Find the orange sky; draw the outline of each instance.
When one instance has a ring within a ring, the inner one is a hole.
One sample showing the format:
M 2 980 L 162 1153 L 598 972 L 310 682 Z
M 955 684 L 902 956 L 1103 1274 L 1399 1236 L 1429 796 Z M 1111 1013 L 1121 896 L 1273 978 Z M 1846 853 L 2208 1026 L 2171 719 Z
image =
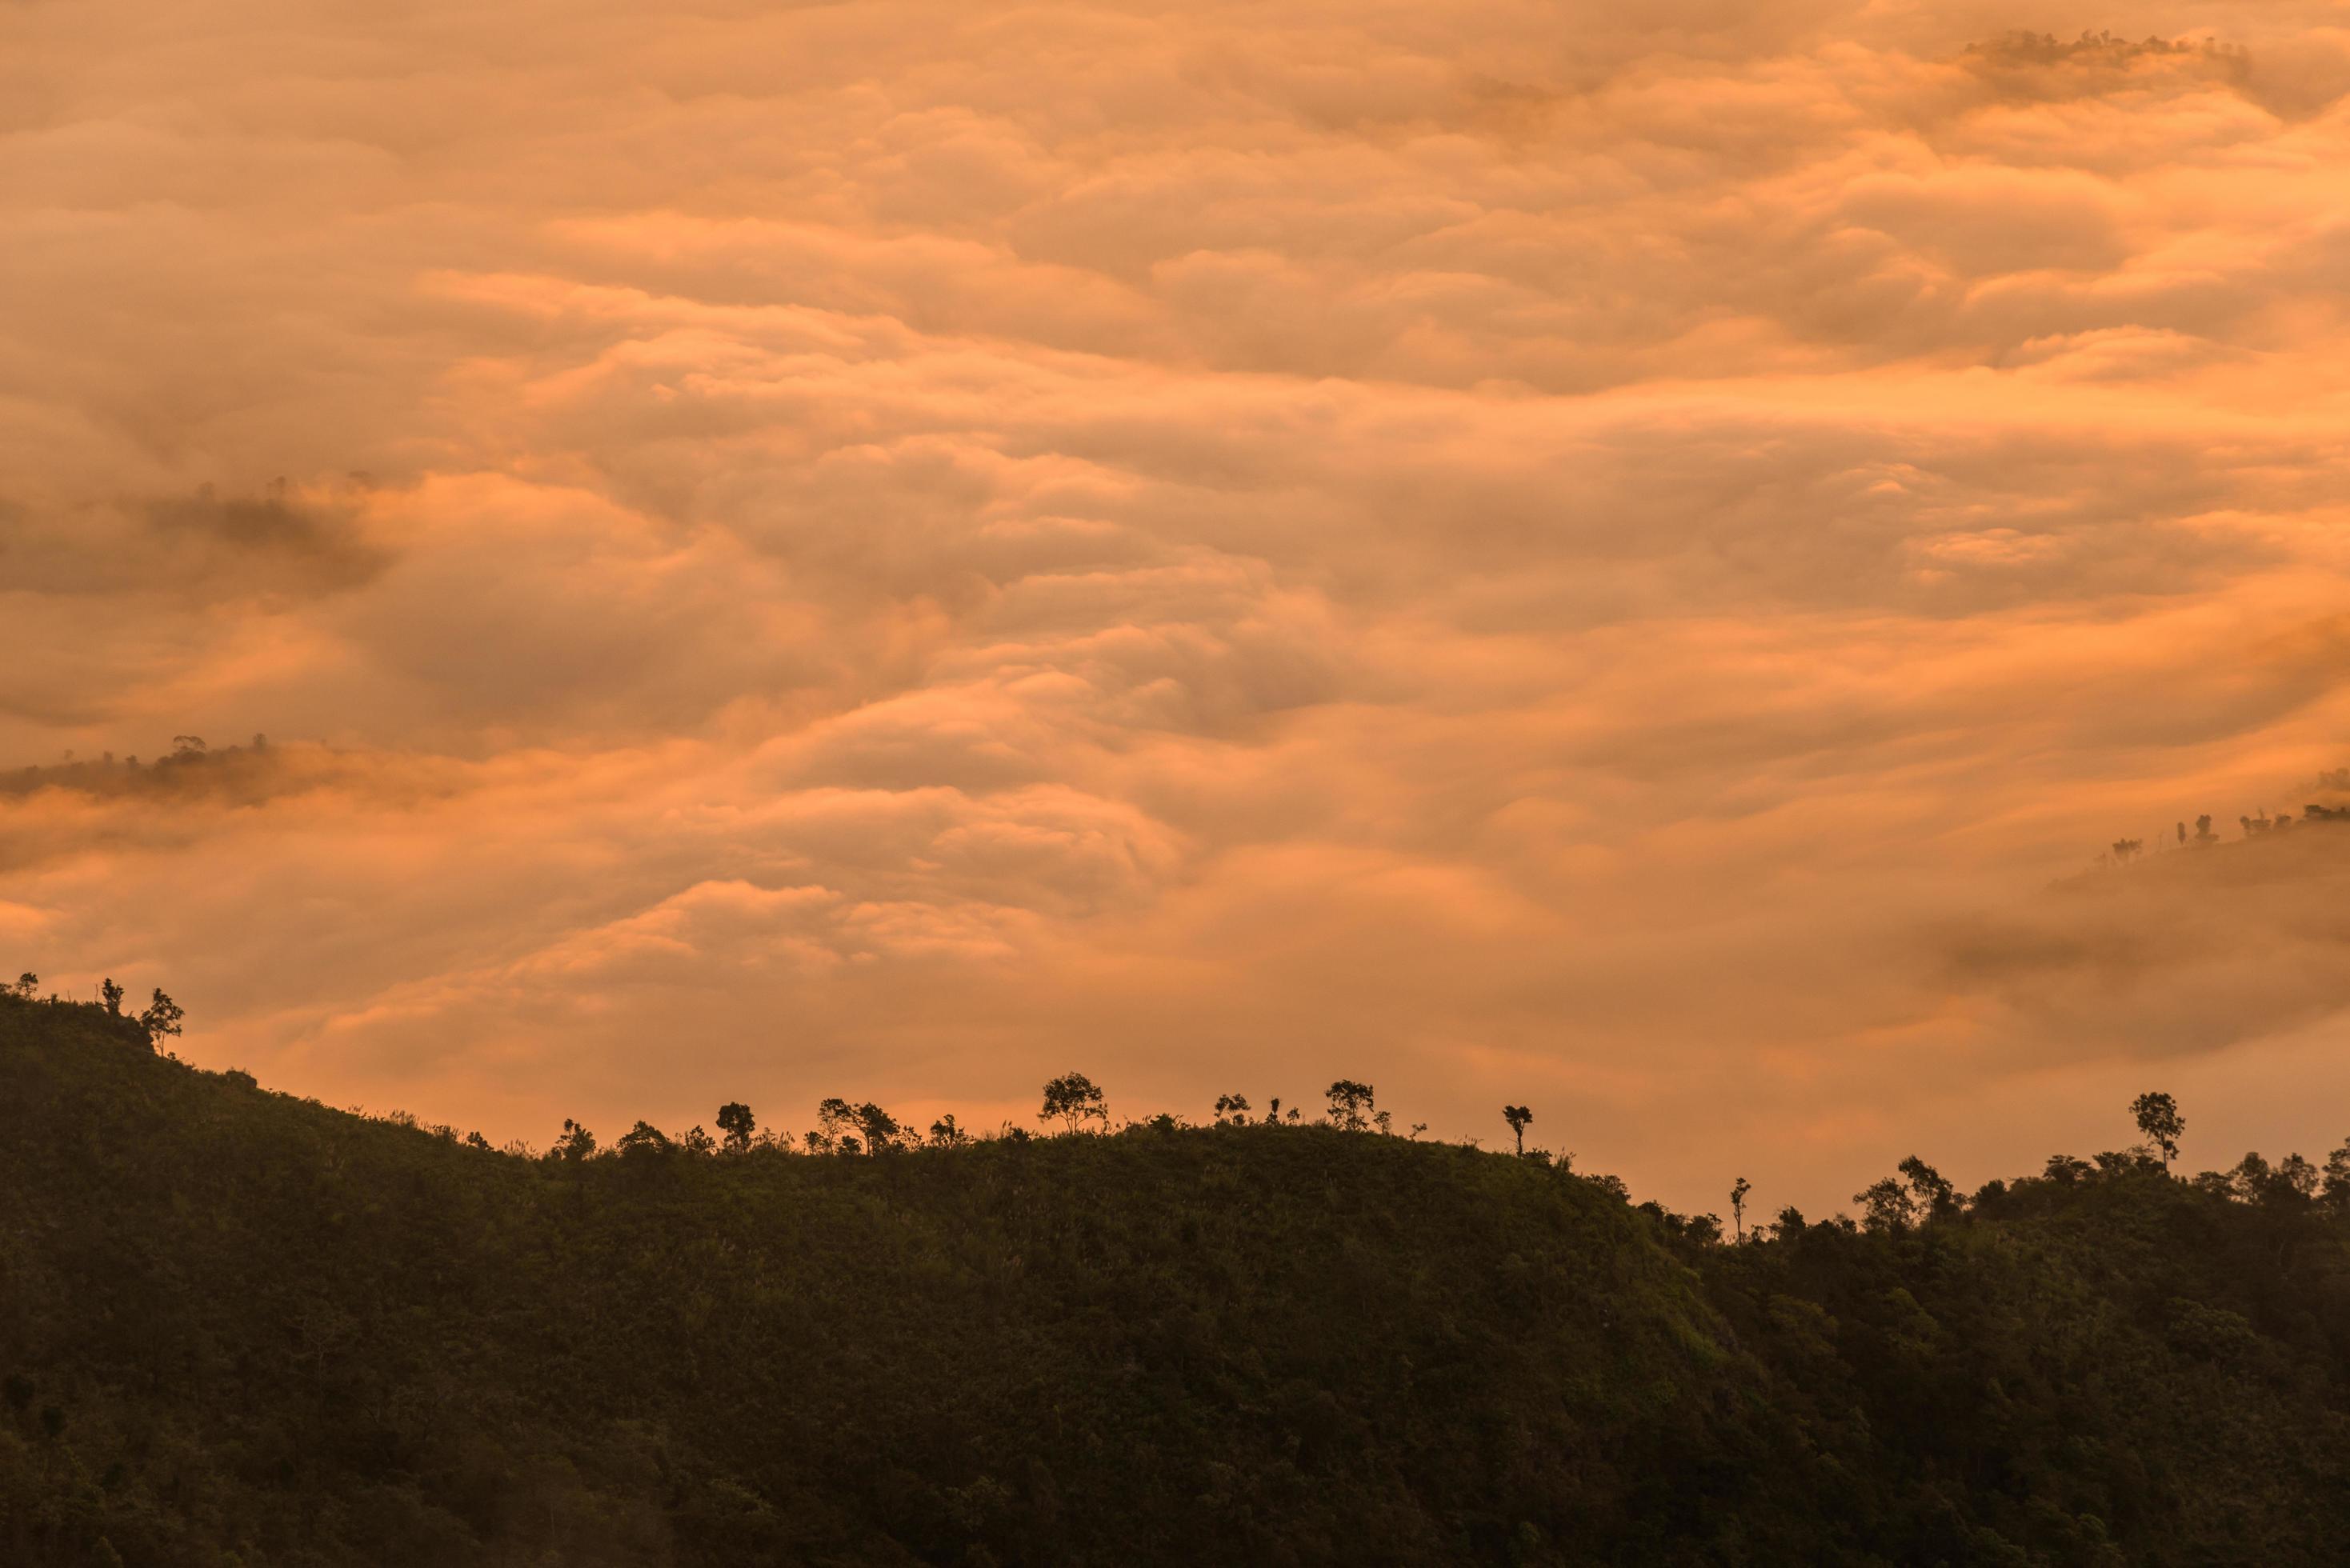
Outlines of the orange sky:
M 1501 1140 L 1503 1100 L 1534 1107 L 1533 1138 L 1686 1208 L 1751 1175 L 1758 1205 L 1828 1207 L 1915 1148 L 1965 1182 L 2126 1141 L 2130 1093 L 2179 1092 L 2191 1164 L 2333 1145 L 2350 1126 L 2345 883 L 2333 857 L 2049 890 L 2115 836 L 2303 803 L 2345 745 L 2350 438 L 2350 13 L 2340 5 L 1511 4 L 455 5 L 35 0 L 0 19 L 0 764 L 272 736 L 270 763 L 232 789 L 0 793 L 0 960 L 68 986 L 166 984 L 192 1012 L 184 1054 L 297 1091 L 545 1141 L 563 1117 L 683 1127 L 735 1096 L 792 1127 L 827 1093 L 993 1126 L 1074 1065 L 1134 1114 L 1368 1079 L 1404 1122 Z M 2103 26 L 2158 44 L 2056 43 Z

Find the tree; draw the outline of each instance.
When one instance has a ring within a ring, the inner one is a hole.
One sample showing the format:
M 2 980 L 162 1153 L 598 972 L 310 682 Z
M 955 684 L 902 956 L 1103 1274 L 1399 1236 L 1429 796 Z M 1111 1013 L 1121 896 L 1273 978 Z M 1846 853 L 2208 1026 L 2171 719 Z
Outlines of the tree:
M 1917 1217 L 1915 1200 L 1900 1181 L 1889 1176 L 1879 1180 L 1855 1195 L 1854 1201 L 1862 1208 L 1865 1227 L 1873 1233 L 1902 1233 L 1913 1224 Z
M 1523 1157 L 1524 1129 L 1534 1117 L 1531 1110 L 1523 1106 L 1505 1106 L 1503 1113 L 1505 1121 L 1514 1135 L 1517 1153 Z
M 1072 1072 L 1051 1080 L 1044 1085 L 1042 1106 L 1038 1115 L 1039 1121 L 1062 1120 L 1067 1133 L 1075 1134 L 1087 1119 L 1107 1124 L 1106 1101 L 1102 1090 L 1083 1074 Z
M 2319 1193 L 2321 1183 L 2319 1168 L 2298 1152 L 2289 1154 L 2276 1166 L 2274 1182 L 2281 1195 L 2287 1193 L 2294 1199 L 2305 1202 L 2314 1199 Z
M 856 1112 L 845 1099 L 834 1096 L 821 1101 L 817 1109 L 818 1130 L 806 1136 L 811 1152 L 856 1152 L 852 1147 L 845 1149 L 840 1146 L 847 1129 L 854 1125 Z
M 2166 1171 L 2178 1153 L 2178 1139 L 2183 1136 L 2184 1122 L 2173 1097 L 2168 1093 L 2149 1092 L 2139 1095 L 2131 1104 L 2130 1107 L 2139 1131 L 2160 1153 Z
M 2211 830 L 2212 816 L 2209 814 L 2204 814 L 2196 818 L 2196 829 L 2195 841 L 2199 845 L 2211 843 L 2216 841 L 2217 836 Z
M 121 1012 L 121 1005 L 126 993 L 124 988 L 109 977 L 104 980 L 101 989 L 101 997 L 104 1007 L 109 1013 L 119 1016 Z
M 159 988 L 153 991 L 151 1003 L 137 1021 L 146 1033 L 151 1048 L 163 1036 L 177 1036 L 181 1034 L 184 1010 Z
M 561 1135 L 549 1151 L 549 1158 L 567 1162 L 578 1162 L 593 1158 L 598 1145 L 595 1135 L 583 1126 L 569 1118 L 565 1119 Z
M 855 1121 L 864 1137 L 865 1149 L 868 1155 L 873 1156 L 896 1147 L 902 1130 L 899 1125 L 890 1114 L 874 1103 L 866 1102 L 856 1107 L 854 1113 Z
M 1327 1116 L 1331 1123 L 1342 1130 L 1358 1132 L 1366 1129 L 1374 1106 L 1374 1088 L 1369 1085 L 1341 1079 L 1333 1083 L 1325 1093 L 1329 1106 Z
M 674 1147 L 671 1139 L 658 1128 L 643 1119 L 639 1119 L 630 1130 L 616 1140 L 615 1152 L 625 1158 L 639 1158 L 669 1153 Z
M 2176 841 L 2182 846 L 2187 842 L 2187 829 L 2184 822 L 2180 821 L 2176 824 Z
M 31 1001 L 35 996 L 39 983 L 37 975 L 30 971 L 24 971 L 7 991 L 21 1000 Z
M 1244 1125 L 1253 1107 L 1245 1096 L 1235 1094 L 1219 1096 L 1214 1106 L 1217 1125 Z
M 1737 1178 L 1730 1193 L 1730 1201 L 1732 1209 L 1738 1241 L 1742 1242 L 1744 1236 L 1742 1216 L 1745 1199 L 1752 1190 L 1751 1183 L 1743 1177 Z
M 2229 1174 L 2231 1194 L 2242 1201 L 2256 1202 L 2268 1194 L 2273 1179 L 2273 1173 L 2266 1159 L 2256 1151 L 2249 1151 Z
M 950 1112 L 933 1122 L 928 1130 L 932 1147 L 954 1148 L 962 1147 L 972 1142 L 970 1135 L 960 1127 L 954 1116 Z
M 723 1135 L 723 1148 L 728 1154 L 738 1155 L 749 1152 L 756 1129 L 756 1122 L 751 1108 L 740 1102 L 730 1102 L 721 1106 L 715 1120 Z
M 1282 1120 L 1282 1102 L 1280 1096 L 1274 1096 L 1270 1101 L 1268 1110 L 1264 1119 L 1266 1126 L 1276 1125 Z
M 1914 1154 L 1901 1161 L 1897 1169 L 1907 1181 L 1918 1210 L 1922 1217 L 1939 1217 L 1956 1211 L 1958 1204 L 1955 1188 L 1937 1170 Z
M 2350 1210 L 2350 1138 L 2345 1138 L 2343 1144 L 2327 1156 L 2324 1168 L 2324 1196 L 2328 1206 L 2338 1210 Z

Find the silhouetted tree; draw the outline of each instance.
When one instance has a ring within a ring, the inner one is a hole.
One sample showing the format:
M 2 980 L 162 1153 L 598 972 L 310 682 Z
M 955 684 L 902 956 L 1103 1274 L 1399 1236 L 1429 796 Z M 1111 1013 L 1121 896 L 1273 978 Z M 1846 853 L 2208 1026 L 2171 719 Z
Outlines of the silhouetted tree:
M 109 977 L 102 981 L 101 994 L 102 1003 L 109 1013 L 119 1016 L 126 992 L 124 988 Z
M 2196 829 L 2195 841 L 2199 845 L 2211 843 L 2216 841 L 2217 836 L 2211 830 L 2212 816 L 2209 814 L 2204 814 L 2196 818 Z
M 1899 1180 L 1887 1176 L 1854 1195 L 1854 1200 L 1863 1210 L 1863 1221 L 1868 1231 L 1879 1233 L 1898 1233 L 1909 1228 L 1916 1220 L 1916 1201 Z
M 164 1036 L 179 1036 L 185 1011 L 159 988 L 153 991 L 151 1004 L 137 1020 L 152 1046 Z
M 835 1096 L 822 1100 L 817 1109 L 818 1131 L 808 1135 L 811 1152 L 855 1152 L 853 1148 L 845 1150 L 840 1147 L 847 1129 L 855 1124 L 856 1111 L 845 1099 Z
M 1280 1096 L 1274 1096 L 1270 1100 L 1268 1108 L 1264 1120 L 1266 1125 L 1276 1125 L 1282 1120 L 1282 1102 Z
M 749 1152 L 756 1131 L 756 1122 L 751 1108 L 741 1102 L 728 1102 L 717 1111 L 716 1123 L 723 1135 L 723 1147 L 726 1153 L 738 1155 Z
M 2138 1095 L 2131 1104 L 2130 1108 L 2139 1131 L 2160 1154 L 2166 1171 L 2178 1153 L 2178 1139 L 2183 1136 L 2184 1122 L 2173 1097 L 2168 1093 L 2148 1092 Z
M 2294 1199 L 2304 1202 L 2314 1199 L 2320 1191 L 2321 1179 L 2319 1168 L 2298 1152 L 2289 1154 L 2277 1164 L 2273 1179 L 2276 1187 Z
M 866 1153 L 876 1156 L 896 1147 L 902 1129 L 892 1116 L 874 1103 L 865 1102 L 857 1106 L 853 1114 L 864 1139 Z
M 37 976 L 30 971 L 24 971 L 9 989 L 10 992 L 20 999 L 29 1001 L 35 997 L 39 983 Z
M 1523 1156 L 1523 1131 L 1533 1119 L 1533 1113 L 1526 1106 L 1505 1105 L 1503 1115 L 1506 1123 L 1513 1133 L 1517 1155 Z
M 1325 1093 L 1329 1106 L 1328 1117 L 1332 1124 L 1346 1131 L 1363 1131 L 1367 1127 L 1369 1115 L 1374 1108 L 1374 1090 L 1370 1085 L 1342 1079 L 1333 1083 Z
M 2074 1183 L 2088 1176 L 2094 1168 L 2086 1162 L 2068 1155 L 2052 1155 L 2044 1165 L 2043 1174 L 2046 1179 L 2066 1184 Z
M 954 1116 L 951 1112 L 933 1121 L 929 1129 L 931 1147 L 955 1148 L 962 1147 L 972 1142 L 971 1136 L 960 1127 Z
M 1107 1124 L 1107 1111 L 1103 1091 L 1084 1075 L 1072 1072 L 1053 1079 L 1045 1085 L 1038 1120 L 1061 1119 L 1067 1132 L 1074 1134 L 1087 1118 Z
M 2324 1196 L 2330 1208 L 2350 1210 L 2350 1138 L 2346 1138 L 2343 1144 L 2327 1156 L 2324 1167 Z
M 1959 1205 L 1954 1188 L 1939 1171 L 1913 1154 L 1900 1162 L 1898 1170 L 1907 1180 L 1918 1209 L 1923 1216 L 1939 1217 L 1955 1211 Z
M 598 1144 L 595 1135 L 583 1126 L 569 1118 L 565 1119 L 561 1135 L 549 1151 L 549 1158 L 569 1162 L 583 1161 L 594 1156 Z
M 2176 823 L 2176 841 L 2183 846 L 2187 839 L 2187 829 L 2184 821 Z
M 643 1119 L 639 1119 L 629 1132 L 624 1134 L 616 1141 L 615 1152 L 624 1158 L 642 1158 L 665 1154 L 674 1147 L 671 1139 L 658 1128 Z
M 1742 1243 L 1744 1237 L 1742 1216 L 1745 1199 L 1752 1190 L 1751 1183 L 1743 1177 L 1737 1178 L 1730 1193 L 1730 1201 L 1732 1209 L 1737 1238 Z
M 2273 1173 L 2266 1159 L 2256 1151 L 2249 1151 L 2229 1173 L 2230 1194 L 2242 1201 L 2256 1202 L 2266 1196 Z
M 1252 1106 L 1245 1096 L 1237 1094 L 1226 1094 L 1219 1096 L 1214 1106 L 1217 1125 L 1243 1125 L 1247 1121 Z

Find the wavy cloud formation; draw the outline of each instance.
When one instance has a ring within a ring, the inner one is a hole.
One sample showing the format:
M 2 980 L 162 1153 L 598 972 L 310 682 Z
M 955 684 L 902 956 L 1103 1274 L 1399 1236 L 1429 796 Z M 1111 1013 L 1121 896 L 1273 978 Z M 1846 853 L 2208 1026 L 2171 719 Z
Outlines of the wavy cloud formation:
M 130 788 L 100 769 L 10 776 L 0 794 L 0 937 L 59 983 L 168 982 L 194 1011 L 189 1054 L 307 1091 L 542 1137 L 561 1116 L 687 1123 L 739 1096 L 787 1126 L 825 1093 L 1024 1117 L 1024 1085 L 1080 1064 L 1136 1112 L 1367 1078 L 1413 1120 L 1483 1132 L 1508 1098 L 1585 1161 L 1702 1208 L 1743 1167 L 1816 1206 L 1923 1140 L 1954 1171 L 2127 1134 L 2117 1107 L 2149 1072 L 2203 1104 L 2215 1139 L 2260 1126 L 2312 1143 L 2344 1006 L 2339 921 L 2302 918 L 2334 871 L 2199 885 L 2166 865 L 2160 898 L 2042 893 L 2116 831 L 2279 805 L 2342 755 L 2345 380 L 2350 35 L 2331 4 L 2151 7 L 2116 39 L 2091 16 L 1984 5 L 423 5 L 338 21 L 266 0 L 190 8 L 104 0 L 0 12 L 0 760 L 40 763 L 268 731 L 267 754 Z

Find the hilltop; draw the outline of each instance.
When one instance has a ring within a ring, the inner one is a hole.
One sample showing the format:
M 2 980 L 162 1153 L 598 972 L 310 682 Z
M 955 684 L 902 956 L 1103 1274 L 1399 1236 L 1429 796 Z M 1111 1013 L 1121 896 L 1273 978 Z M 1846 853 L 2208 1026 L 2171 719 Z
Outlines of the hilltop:
M 642 1141 L 608 1158 L 526 1159 L 322 1106 L 155 1054 L 145 1032 L 98 1007 L 5 997 L 0 1017 L 0 1559 L 59 1563 L 2181 1563 L 2334 1562 L 2350 1526 L 2350 1219 L 2299 1176 L 2194 1184 L 2121 1155 L 1916 1208 L 1880 1203 L 1870 1230 L 1794 1216 L 1742 1246 L 1544 1161 L 1323 1127 L 1159 1127 L 855 1157 L 706 1153 Z

